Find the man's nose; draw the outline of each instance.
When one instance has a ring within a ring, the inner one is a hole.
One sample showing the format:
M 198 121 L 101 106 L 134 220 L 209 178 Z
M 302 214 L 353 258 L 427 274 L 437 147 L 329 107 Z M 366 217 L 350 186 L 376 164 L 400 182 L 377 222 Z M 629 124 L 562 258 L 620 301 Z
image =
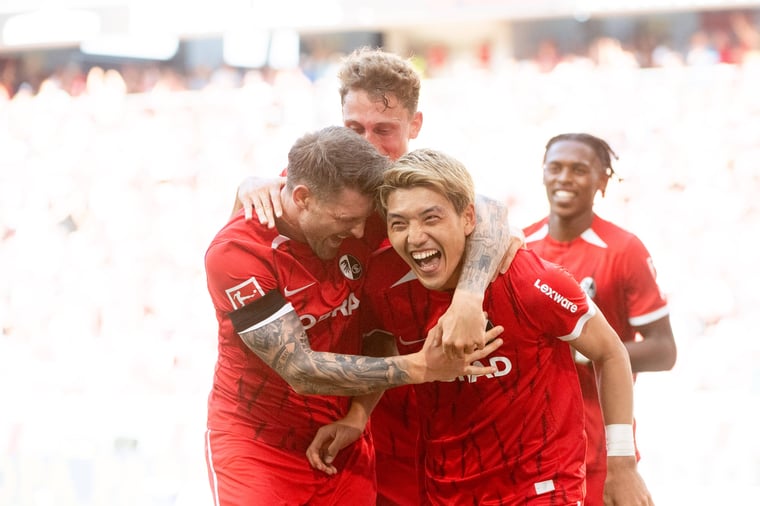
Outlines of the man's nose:
M 365 221 L 362 221 L 362 222 L 356 225 L 350 229 L 350 234 L 354 237 L 358 239 L 362 238 L 364 234 L 365 225 Z
M 410 244 L 420 244 L 425 241 L 426 236 L 425 232 L 422 226 L 410 222 L 408 236 L 408 240 Z

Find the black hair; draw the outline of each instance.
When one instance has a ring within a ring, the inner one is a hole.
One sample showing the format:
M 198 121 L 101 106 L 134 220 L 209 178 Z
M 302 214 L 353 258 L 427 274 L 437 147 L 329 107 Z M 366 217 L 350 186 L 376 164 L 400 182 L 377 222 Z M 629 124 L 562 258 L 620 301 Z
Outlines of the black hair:
M 590 134 L 584 133 L 564 133 L 556 136 L 550 139 L 546 145 L 545 152 L 549 150 L 554 143 L 561 141 L 575 141 L 580 142 L 588 146 L 593 150 L 600 161 L 603 169 L 608 177 L 615 175 L 620 182 L 622 178 L 616 174 L 612 165 L 612 159 L 618 160 L 619 158 L 606 141 Z

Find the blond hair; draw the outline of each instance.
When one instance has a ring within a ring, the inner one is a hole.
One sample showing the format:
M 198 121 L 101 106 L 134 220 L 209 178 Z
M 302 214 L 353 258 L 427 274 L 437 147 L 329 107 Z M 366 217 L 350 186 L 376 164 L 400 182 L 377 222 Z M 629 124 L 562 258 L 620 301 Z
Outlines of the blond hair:
M 381 212 L 386 213 L 388 198 L 393 191 L 400 189 L 407 189 L 415 187 L 426 187 L 446 197 L 452 204 L 458 214 L 463 213 L 468 206 L 474 203 L 475 199 L 474 181 L 463 164 L 455 158 L 439 151 L 424 148 L 412 151 L 398 159 L 384 174 L 382 184 L 378 187 L 377 198 Z

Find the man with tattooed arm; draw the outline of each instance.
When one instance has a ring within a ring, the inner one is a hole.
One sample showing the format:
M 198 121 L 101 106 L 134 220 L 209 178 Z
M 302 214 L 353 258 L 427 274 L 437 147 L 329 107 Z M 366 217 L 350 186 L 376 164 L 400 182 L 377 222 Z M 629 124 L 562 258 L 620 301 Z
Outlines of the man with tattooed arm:
M 374 211 L 374 192 L 390 162 L 362 137 L 346 127 L 329 127 L 301 137 L 289 151 L 286 183 L 280 194 L 283 211 L 272 228 L 237 213 L 212 241 L 205 256 L 208 286 L 219 324 L 218 358 L 208 405 L 206 453 L 210 484 L 216 506 L 263 504 L 374 505 L 376 500 L 374 451 L 368 431 L 341 453 L 336 464 L 348 471 L 330 476 L 312 469 L 304 454 L 318 428 L 346 415 L 351 402 L 369 413 L 378 397 L 372 393 L 400 385 L 452 379 L 463 374 L 485 374 L 495 372 L 492 367 L 471 366 L 472 362 L 487 356 L 501 340 L 460 357 L 444 354 L 439 340 L 433 339 L 417 354 L 384 358 L 362 357 L 358 313 L 365 269 L 372 249 L 362 238 L 366 220 Z M 493 340 L 503 329 L 498 327 L 488 332 L 486 337 Z

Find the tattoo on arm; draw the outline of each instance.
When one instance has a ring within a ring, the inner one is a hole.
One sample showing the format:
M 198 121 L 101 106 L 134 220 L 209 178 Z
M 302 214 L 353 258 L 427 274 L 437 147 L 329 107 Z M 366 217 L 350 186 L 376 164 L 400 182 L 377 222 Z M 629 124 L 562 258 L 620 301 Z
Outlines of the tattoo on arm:
M 298 393 L 306 394 L 355 396 L 409 383 L 410 377 L 399 358 L 378 358 L 313 351 L 310 347 L 308 337 L 295 312 L 290 312 L 277 320 L 255 330 L 239 334 L 245 344 L 294 388 Z
M 501 260 L 507 250 L 509 239 L 508 214 L 506 205 L 480 195 L 476 199 L 476 225 L 467 242 L 462 272 L 457 288 L 477 293 L 483 293 L 499 266 Z

